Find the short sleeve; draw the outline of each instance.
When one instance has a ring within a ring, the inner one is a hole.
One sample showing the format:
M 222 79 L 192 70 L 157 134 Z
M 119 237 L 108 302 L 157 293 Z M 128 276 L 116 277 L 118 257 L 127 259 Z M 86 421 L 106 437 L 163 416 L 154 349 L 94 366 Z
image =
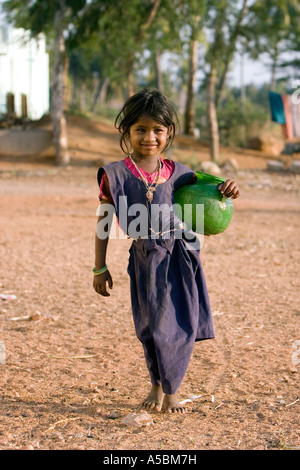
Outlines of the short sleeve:
M 99 200 L 105 200 L 111 202 L 113 202 L 112 197 L 110 192 L 109 183 L 107 176 L 103 168 L 100 168 L 98 172 L 97 178 L 99 187 Z
M 188 185 L 193 184 L 196 182 L 197 178 L 196 174 L 194 171 L 187 167 L 185 167 L 185 172 L 179 176 L 176 180 L 174 184 L 174 190 L 176 190 L 180 187 L 184 185 Z M 179 164 L 183 169 L 184 167 L 184 165 L 180 164 Z

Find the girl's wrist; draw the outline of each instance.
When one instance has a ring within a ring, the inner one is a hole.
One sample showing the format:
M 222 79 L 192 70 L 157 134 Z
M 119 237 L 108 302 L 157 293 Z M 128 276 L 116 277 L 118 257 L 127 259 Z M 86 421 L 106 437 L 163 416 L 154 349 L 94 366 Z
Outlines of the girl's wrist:
M 102 268 L 98 268 L 96 265 L 93 269 L 93 272 L 95 276 L 100 275 L 107 271 L 108 269 L 106 265 L 102 266 Z

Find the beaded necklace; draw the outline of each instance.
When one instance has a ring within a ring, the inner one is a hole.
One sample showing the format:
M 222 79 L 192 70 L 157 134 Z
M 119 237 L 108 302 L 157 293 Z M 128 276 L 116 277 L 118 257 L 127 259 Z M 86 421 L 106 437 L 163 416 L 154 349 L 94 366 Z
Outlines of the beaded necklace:
M 158 156 L 157 157 L 157 167 L 156 171 L 158 172 L 154 186 L 153 185 L 152 187 L 153 183 L 148 183 L 141 172 L 139 168 L 133 159 L 131 155 L 129 155 L 130 160 L 131 160 L 145 185 L 147 191 L 146 192 L 146 197 L 149 202 L 151 202 L 153 198 L 153 193 L 158 185 L 160 177 L 161 171 L 161 162 Z

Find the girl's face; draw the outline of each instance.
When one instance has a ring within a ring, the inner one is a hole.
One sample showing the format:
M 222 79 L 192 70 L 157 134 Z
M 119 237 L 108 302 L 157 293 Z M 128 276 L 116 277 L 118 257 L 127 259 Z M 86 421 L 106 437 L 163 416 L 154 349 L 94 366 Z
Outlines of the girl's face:
M 168 128 L 158 123 L 148 116 L 143 116 L 130 127 L 129 133 L 130 143 L 134 150 L 133 155 L 138 158 L 143 158 L 155 156 L 162 152 L 162 151 L 166 145 L 168 137 L 172 131 L 172 126 Z

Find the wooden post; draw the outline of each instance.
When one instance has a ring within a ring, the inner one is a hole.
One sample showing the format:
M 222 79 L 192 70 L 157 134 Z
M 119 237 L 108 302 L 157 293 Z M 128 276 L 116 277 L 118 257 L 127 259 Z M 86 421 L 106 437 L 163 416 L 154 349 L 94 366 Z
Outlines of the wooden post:
M 15 114 L 15 109 L 14 94 L 12 93 L 7 93 L 6 98 L 7 115 L 10 117 L 14 116 Z
M 26 119 L 28 117 L 27 104 L 27 96 L 25 94 L 21 94 L 21 110 L 22 118 Z

